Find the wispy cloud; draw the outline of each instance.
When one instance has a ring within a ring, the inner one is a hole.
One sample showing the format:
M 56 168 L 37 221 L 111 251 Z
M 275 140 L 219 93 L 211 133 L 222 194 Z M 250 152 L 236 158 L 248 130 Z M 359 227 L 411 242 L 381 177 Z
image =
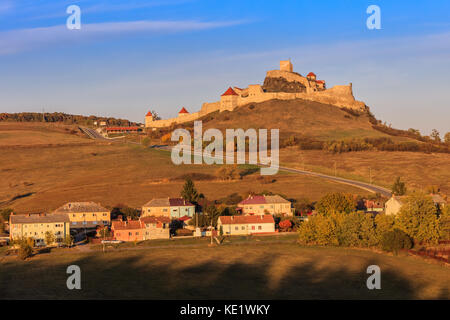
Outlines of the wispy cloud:
M 77 42 L 81 41 L 107 37 L 124 35 L 132 33 L 153 34 L 166 34 L 191 31 L 195 31 L 227 27 L 233 26 L 245 23 L 245 21 L 220 21 L 206 22 L 198 21 L 183 20 L 179 21 L 138 21 L 116 22 L 105 23 L 83 24 L 80 30 L 68 30 L 65 25 L 61 25 L 48 27 L 22 29 L 0 32 L 0 55 L 11 54 L 28 50 L 39 47 Z

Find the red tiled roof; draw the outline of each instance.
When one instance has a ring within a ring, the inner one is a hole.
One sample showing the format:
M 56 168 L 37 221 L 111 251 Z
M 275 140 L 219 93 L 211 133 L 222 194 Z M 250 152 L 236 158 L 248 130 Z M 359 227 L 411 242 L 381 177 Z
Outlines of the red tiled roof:
M 179 111 L 179 115 L 181 112 L 182 114 L 189 113 L 184 107 Z
M 184 221 L 182 222 L 187 221 L 193 218 L 191 217 L 190 217 L 186 215 L 178 219 L 179 220 Z
M 325 81 L 323 80 L 316 80 L 317 83 L 325 83 Z
M 220 216 L 219 218 L 222 224 L 247 224 L 268 223 L 274 223 L 274 220 L 272 215 L 266 214 L 268 215 L 260 215 L 238 216 Z
M 169 205 L 172 206 L 193 206 L 193 204 L 188 201 L 187 201 L 182 198 L 169 198 Z
M 265 197 L 263 196 L 258 195 L 256 196 L 250 196 L 246 199 L 240 202 L 239 204 L 245 205 L 246 204 L 265 204 L 267 203 Z
M 148 116 L 152 116 L 152 113 L 150 111 L 145 115 Z
M 313 77 L 317 76 L 312 72 L 310 72 L 310 74 L 309 72 L 307 76 L 309 77 L 310 76 L 315 76 Z
M 112 220 L 112 229 L 117 230 L 122 230 L 137 229 L 142 229 L 141 222 L 138 220 L 122 221 L 118 220 L 114 220 L 113 222 Z
M 233 95 L 238 95 L 230 86 L 222 95 L 222 96 Z
M 165 216 L 148 216 L 140 218 L 140 221 L 145 224 L 156 223 L 160 222 L 161 223 L 170 223 L 170 218 Z

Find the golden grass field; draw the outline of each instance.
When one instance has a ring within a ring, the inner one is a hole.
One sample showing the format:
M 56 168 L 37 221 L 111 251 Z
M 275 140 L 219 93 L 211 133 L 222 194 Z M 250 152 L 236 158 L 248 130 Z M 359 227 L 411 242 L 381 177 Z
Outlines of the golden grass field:
M 120 203 L 135 207 L 139 207 L 154 197 L 178 196 L 184 180 L 176 178 L 188 173 L 202 173 L 214 176 L 218 166 L 196 165 L 173 166 L 168 152 L 146 148 L 137 145 L 92 141 L 79 133 L 74 134 L 72 126 L 32 123 L 0 123 L 0 207 L 12 207 L 18 213 L 50 211 L 69 201 L 95 201 L 110 207 Z M 450 156 L 446 154 L 430 154 L 406 152 L 358 152 L 334 155 L 320 151 L 302 151 L 295 147 L 280 150 L 281 165 L 334 174 L 334 161 L 337 162 L 337 175 L 364 181 L 369 181 L 369 167 L 372 168 L 373 183 L 388 187 L 397 175 L 407 181 L 409 187 L 425 187 L 429 185 L 439 185 L 444 192 L 449 191 Z M 367 191 L 317 178 L 280 172 L 275 178 L 275 183 L 264 184 L 258 179 L 259 173 L 247 175 L 240 180 L 228 182 L 214 180 L 195 181 L 198 190 L 210 199 L 219 199 L 235 192 L 243 196 L 250 191 L 256 192 L 269 191 L 283 194 L 292 199 L 306 198 L 314 202 L 328 192 L 347 192 L 364 195 Z
M 170 245 L 147 247 L 132 247 L 121 251 L 110 249 L 105 253 L 98 251 L 81 251 L 77 248 L 55 250 L 50 253 L 37 255 L 24 262 L 13 256 L 0 257 L 1 272 L 0 277 L 0 299 L 290 299 L 450 299 L 450 273 L 447 267 L 410 256 L 391 256 L 367 250 L 329 247 L 302 247 L 295 243 L 296 235 L 289 236 L 257 237 L 249 240 L 232 238 L 230 242 L 217 247 L 208 247 L 208 239 L 184 240 L 172 241 Z M 66 286 L 67 275 L 66 270 L 69 265 L 78 265 L 81 269 L 81 290 L 68 290 Z M 381 290 L 367 290 L 367 266 L 376 264 L 381 268 Z

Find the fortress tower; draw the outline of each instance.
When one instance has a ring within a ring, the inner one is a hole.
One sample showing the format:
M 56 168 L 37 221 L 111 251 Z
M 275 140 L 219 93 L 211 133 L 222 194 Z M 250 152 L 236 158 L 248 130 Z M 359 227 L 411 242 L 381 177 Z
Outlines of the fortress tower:
M 280 71 L 294 72 L 293 71 L 293 66 L 290 60 L 281 60 L 280 63 Z
M 150 127 L 152 122 L 153 122 L 153 116 L 151 112 L 150 111 L 146 114 L 145 119 L 145 127 Z
M 239 95 L 230 87 L 229 87 L 226 92 L 225 92 L 221 95 L 220 106 L 220 111 L 226 111 L 224 110 L 232 111 L 237 107 L 238 103 L 238 99 Z

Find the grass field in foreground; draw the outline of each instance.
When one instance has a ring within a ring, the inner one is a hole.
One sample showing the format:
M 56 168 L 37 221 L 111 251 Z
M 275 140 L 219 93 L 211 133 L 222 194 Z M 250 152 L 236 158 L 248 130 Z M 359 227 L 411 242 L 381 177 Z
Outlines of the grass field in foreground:
M 0 263 L 0 299 L 7 299 L 288 299 L 450 299 L 450 273 L 448 268 L 440 265 L 428 263 L 421 259 L 405 256 L 390 256 L 365 250 L 324 247 L 301 247 L 291 240 L 274 243 L 267 240 L 258 243 L 241 241 L 217 247 L 207 247 L 208 241 L 202 240 L 194 247 L 179 245 L 131 250 L 100 252 L 80 252 L 75 249 L 67 249 L 37 256 L 28 261 L 21 261 L 14 257 L 5 257 Z M 71 290 L 66 289 L 66 268 L 73 263 L 81 268 L 82 290 Z M 381 268 L 381 290 L 367 290 L 367 266 L 374 264 Z

